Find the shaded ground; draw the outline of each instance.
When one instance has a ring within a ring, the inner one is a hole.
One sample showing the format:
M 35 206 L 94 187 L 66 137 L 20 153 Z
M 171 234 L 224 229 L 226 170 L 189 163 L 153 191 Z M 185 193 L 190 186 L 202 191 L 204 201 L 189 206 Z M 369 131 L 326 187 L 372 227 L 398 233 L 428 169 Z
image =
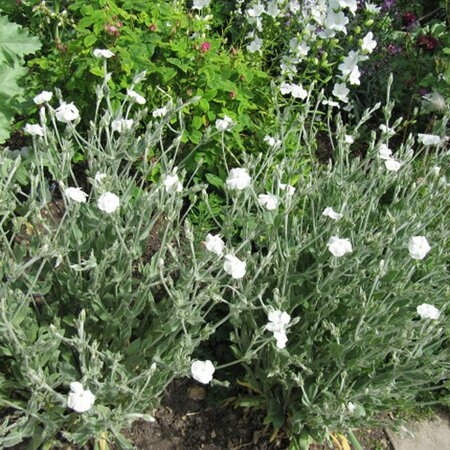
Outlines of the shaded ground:
M 271 429 L 263 425 L 264 414 L 256 411 L 222 405 L 208 406 L 208 390 L 201 387 L 189 380 L 177 380 L 169 388 L 163 400 L 162 406 L 156 411 L 156 423 L 136 422 L 126 434 L 139 450 L 221 450 L 228 449 L 232 450 L 245 449 L 272 450 L 286 450 L 289 445 L 288 439 L 280 437 L 270 441 Z M 382 429 L 368 429 L 355 433 L 364 450 L 393 450 L 388 438 Z M 323 450 L 337 448 L 332 446 L 313 444 L 310 450 Z

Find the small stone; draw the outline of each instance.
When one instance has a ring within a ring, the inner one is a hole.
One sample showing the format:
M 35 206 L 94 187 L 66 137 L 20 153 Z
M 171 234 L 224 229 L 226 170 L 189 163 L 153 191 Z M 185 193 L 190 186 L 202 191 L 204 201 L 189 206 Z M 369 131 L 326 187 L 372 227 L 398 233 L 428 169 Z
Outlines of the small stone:
M 206 392 L 204 388 L 199 386 L 188 387 L 187 393 L 188 397 L 192 400 L 199 401 L 204 399 L 206 395 Z

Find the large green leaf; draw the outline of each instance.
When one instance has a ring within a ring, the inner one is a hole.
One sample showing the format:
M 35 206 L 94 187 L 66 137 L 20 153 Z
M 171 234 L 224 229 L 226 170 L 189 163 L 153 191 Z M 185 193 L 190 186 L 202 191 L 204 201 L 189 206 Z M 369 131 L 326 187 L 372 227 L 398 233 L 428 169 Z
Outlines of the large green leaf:
M 0 64 L 10 60 L 16 60 L 23 56 L 37 51 L 41 46 L 39 39 L 30 35 L 26 29 L 15 23 L 9 21 L 7 17 L 0 15 Z

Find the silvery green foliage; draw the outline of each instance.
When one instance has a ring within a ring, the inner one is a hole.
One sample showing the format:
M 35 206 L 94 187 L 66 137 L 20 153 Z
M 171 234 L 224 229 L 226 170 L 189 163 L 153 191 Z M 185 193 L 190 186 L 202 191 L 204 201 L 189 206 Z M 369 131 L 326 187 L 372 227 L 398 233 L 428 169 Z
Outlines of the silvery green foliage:
M 252 398 L 242 400 L 242 404 L 263 407 L 267 412 L 266 421 L 276 427 L 287 425 L 293 436 L 325 438 L 329 431 L 350 429 L 374 423 L 377 413 L 416 404 L 419 395 L 448 385 L 450 364 L 448 345 L 450 322 L 448 304 L 450 297 L 449 276 L 450 238 L 449 179 L 443 168 L 450 167 L 450 155 L 443 146 L 425 147 L 413 135 L 397 148 L 385 133 L 388 127 L 394 135 L 399 122 L 390 123 L 392 104 L 383 107 L 387 125 L 374 131 L 368 143 L 358 135 L 362 123 L 344 125 L 339 118 L 328 117 L 329 135 L 324 138 L 312 121 L 314 111 L 307 106 L 300 117 L 279 116 L 280 123 L 275 127 L 283 144 L 271 147 L 258 157 L 249 157 L 241 167 L 247 169 L 251 184 L 240 190 L 228 189 L 223 223 L 217 225 L 221 239 L 245 265 L 245 275 L 234 281 L 234 289 L 222 293 L 229 303 L 232 328 L 232 350 L 247 372 L 242 383 L 254 391 Z M 392 171 L 379 154 L 383 145 L 389 145 L 393 151 L 388 159 L 398 161 L 400 169 Z M 329 149 L 327 161 L 317 162 L 314 149 L 327 143 Z M 292 155 L 284 143 L 297 136 L 296 155 Z M 267 202 L 261 202 L 261 193 L 278 199 L 269 208 Z M 366 111 L 361 121 L 369 121 L 373 111 Z M 306 158 L 310 163 L 299 168 Z M 220 367 L 214 375 L 220 379 Z M 443 397 L 428 401 L 446 401 Z M 222 270 L 218 261 L 217 272 Z
M 131 448 L 119 431 L 137 419 L 152 420 L 152 413 L 168 383 L 175 377 L 190 374 L 192 352 L 216 329 L 214 324 L 204 322 L 208 311 L 215 302 L 209 292 L 215 285 L 202 282 L 211 256 L 193 245 L 193 234 L 186 217 L 202 186 L 183 186 L 184 172 L 173 167 L 183 130 L 182 111 L 186 103 L 167 102 L 165 117 L 154 119 L 130 97 L 115 111 L 109 103 L 107 83 L 108 75 L 105 71 L 105 83 L 97 91 L 96 115 L 87 137 L 77 133 L 77 124 L 80 119 L 74 103 L 61 115 L 56 99 L 47 98 L 45 105 L 40 105 L 39 121 L 42 133 L 32 135 L 33 146 L 21 155 L 5 151 L 0 156 L 0 188 L 1 192 L 0 249 L 2 253 L 0 299 L 0 407 L 7 408 L 0 431 L 0 447 L 6 448 L 29 438 L 31 448 L 58 448 L 61 437 L 70 443 L 84 445 L 88 440 L 115 441 L 122 448 Z M 83 170 L 74 171 L 73 158 L 80 153 L 84 154 Z M 113 125 L 118 119 L 128 125 L 119 129 Z M 169 175 L 177 183 L 163 184 Z

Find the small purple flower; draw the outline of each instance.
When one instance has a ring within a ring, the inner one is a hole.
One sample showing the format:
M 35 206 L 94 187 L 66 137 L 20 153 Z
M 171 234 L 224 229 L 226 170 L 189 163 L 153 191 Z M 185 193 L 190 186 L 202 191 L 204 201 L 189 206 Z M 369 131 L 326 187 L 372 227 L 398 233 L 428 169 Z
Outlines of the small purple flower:
M 402 52 L 402 48 L 398 46 L 393 43 L 391 43 L 387 45 L 386 49 L 387 51 L 390 55 L 394 55 L 398 54 Z
M 384 0 L 382 7 L 383 12 L 384 11 L 387 11 L 391 9 L 394 5 L 395 7 L 396 0 Z

